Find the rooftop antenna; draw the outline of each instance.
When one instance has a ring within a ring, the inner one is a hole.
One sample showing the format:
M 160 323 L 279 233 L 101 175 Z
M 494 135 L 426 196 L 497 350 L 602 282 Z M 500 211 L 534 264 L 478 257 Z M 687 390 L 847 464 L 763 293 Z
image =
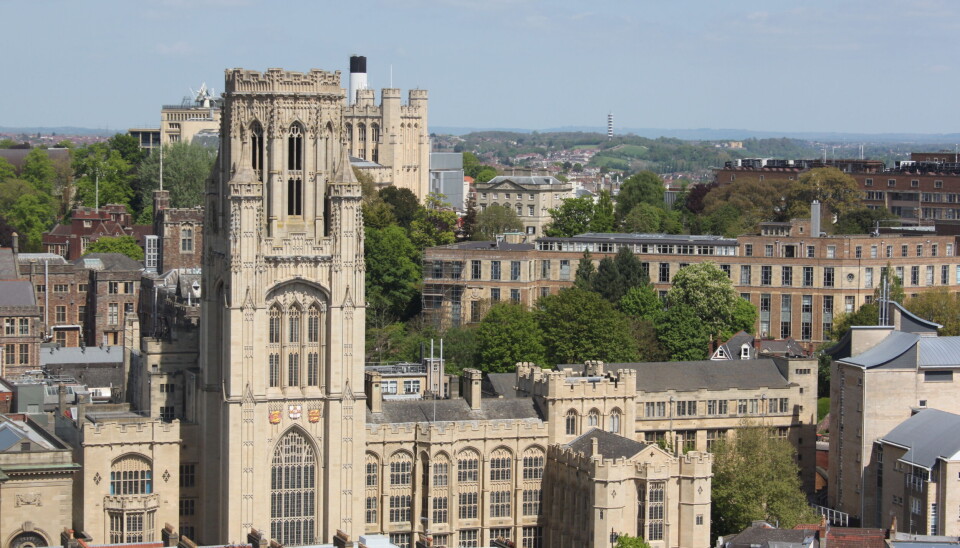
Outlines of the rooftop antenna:
M 391 63 L 390 68 L 390 88 L 393 88 L 393 68 Z
M 160 147 L 159 166 L 159 190 L 163 192 L 163 147 L 162 143 Z

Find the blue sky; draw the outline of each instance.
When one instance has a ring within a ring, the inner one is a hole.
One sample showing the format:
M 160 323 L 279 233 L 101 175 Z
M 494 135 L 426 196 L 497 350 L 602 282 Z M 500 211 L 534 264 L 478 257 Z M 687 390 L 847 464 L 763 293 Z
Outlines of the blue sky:
M 0 58 L 0 126 L 77 126 L 123 130 L 136 125 L 158 126 L 160 104 L 177 102 L 203 81 L 221 91 L 225 67 L 341 70 L 346 75 L 351 53 L 367 55 L 370 87 L 390 86 L 391 66 L 394 87 L 430 90 L 430 126 L 502 127 L 540 129 L 567 126 L 602 126 L 612 110 L 618 127 L 691 128 L 739 128 L 774 131 L 805 131 L 950 133 L 960 131 L 960 2 L 948 0 L 658 1 L 620 0 L 312 0 L 0 0 L 7 54 Z

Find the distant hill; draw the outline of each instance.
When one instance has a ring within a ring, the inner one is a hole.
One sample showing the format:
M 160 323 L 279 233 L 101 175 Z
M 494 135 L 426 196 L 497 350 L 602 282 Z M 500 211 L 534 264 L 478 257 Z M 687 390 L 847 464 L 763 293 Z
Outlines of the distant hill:
M 630 134 L 653 139 L 665 137 L 687 140 L 741 140 L 749 138 L 790 138 L 835 143 L 839 142 L 854 143 L 862 142 L 915 143 L 953 143 L 960 142 L 960 133 L 938 134 L 892 133 L 869 134 L 864 133 L 822 132 L 792 132 L 762 131 L 743 129 L 717 129 L 709 128 L 687 129 L 637 128 L 615 128 L 615 133 L 621 135 Z M 582 132 L 606 134 L 606 128 L 598 126 L 568 126 L 535 130 L 511 128 L 489 128 L 436 126 L 429 128 L 431 132 L 440 134 L 463 135 L 476 132 L 488 132 L 499 131 L 520 133 Z
M 22 133 L 29 134 L 33 134 L 40 133 L 45 135 L 49 135 L 55 133 L 58 135 L 96 135 L 111 136 L 119 132 L 124 133 L 127 131 L 116 129 L 112 130 L 100 128 L 98 129 L 75 127 L 12 127 L 0 126 L 0 133 L 11 133 L 18 134 Z

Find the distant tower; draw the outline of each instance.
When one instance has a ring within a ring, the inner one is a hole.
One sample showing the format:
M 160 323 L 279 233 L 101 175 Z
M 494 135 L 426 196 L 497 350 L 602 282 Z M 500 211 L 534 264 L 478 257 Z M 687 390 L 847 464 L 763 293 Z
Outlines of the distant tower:
M 350 78 L 349 87 L 348 104 L 352 105 L 356 103 L 358 90 L 367 89 L 367 79 L 366 56 L 354 55 L 350 57 Z
M 607 137 L 610 141 L 613 137 L 613 115 L 611 111 L 607 117 Z

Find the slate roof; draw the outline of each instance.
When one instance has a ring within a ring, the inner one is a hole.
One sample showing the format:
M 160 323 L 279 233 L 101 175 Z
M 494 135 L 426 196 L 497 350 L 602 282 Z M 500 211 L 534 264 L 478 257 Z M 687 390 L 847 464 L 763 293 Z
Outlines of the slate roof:
M 6 307 L 21 306 L 37 306 L 32 284 L 26 280 L 0 280 L 0 306 Z
M 846 358 L 840 361 L 866 368 L 876 367 L 885 364 L 902 355 L 912 348 L 920 339 L 920 335 L 899 331 L 892 331 L 880 342 L 863 353 Z
M 471 410 L 465 399 L 456 397 L 455 399 L 427 400 L 383 400 L 382 405 L 382 413 L 367 413 L 367 424 L 396 424 L 433 422 L 435 404 L 436 408 L 436 422 L 466 422 L 486 420 L 528 419 L 542 421 L 544 417 L 532 398 L 518 398 L 502 399 L 492 398 L 482 399 L 480 410 Z
M 849 357 L 839 361 L 869 369 L 890 363 L 902 356 L 901 362 L 905 365 L 927 368 L 960 367 L 960 337 L 956 336 L 945 337 L 927 336 L 901 331 L 892 331 L 881 341 L 873 347 L 858 355 Z M 916 357 L 906 354 L 916 348 Z
M 115 271 L 127 271 L 125 270 L 135 271 L 142 270 L 143 266 L 140 262 L 136 261 L 121 253 L 90 253 L 74 261 L 75 264 L 89 268 L 85 263 L 86 259 L 94 261 L 99 260 L 102 265 L 102 270 Z
M 592 454 L 593 440 L 597 440 L 599 453 L 606 459 L 630 458 L 646 448 L 647 444 L 596 428 L 593 428 L 565 445 L 572 450 L 588 456 Z
M 815 546 L 815 530 L 805 529 L 781 529 L 775 528 L 766 523 L 756 523 L 737 534 L 724 537 L 719 545 L 725 548 L 779 548 L 811 546 Z
M 619 369 L 631 369 L 636 371 L 637 385 L 638 390 L 649 392 L 658 392 L 670 390 L 682 391 L 709 390 L 776 388 L 785 388 L 791 385 L 783 376 L 772 359 L 754 359 L 750 360 L 710 360 L 678 362 L 610 363 L 605 365 L 605 370 L 613 372 Z
M 468 241 L 444 246 L 438 246 L 430 249 L 449 249 L 472 250 L 523 251 L 530 251 L 535 249 L 535 244 L 531 243 L 513 243 L 489 241 Z
M 566 184 L 552 176 L 497 176 L 482 184 L 492 186 L 506 182 L 511 182 L 520 185 L 561 185 Z
M 0 248 L 0 280 L 10 280 L 19 278 L 19 274 L 16 262 L 11 248 Z
M 108 346 L 103 347 L 93 346 L 89 347 L 70 347 L 42 349 L 39 354 L 41 366 L 52 366 L 78 364 L 118 364 L 123 362 L 123 347 L 119 346 L 112 347 Z
M 517 390 L 515 389 L 516 381 L 516 373 L 489 373 L 485 375 L 485 380 L 489 381 L 490 388 L 493 394 L 506 398 L 509 397 L 511 398 L 518 397 Z
M 720 346 L 718 352 L 721 348 L 727 357 L 726 359 L 741 359 L 740 354 L 741 348 L 745 343 L 752 347 L 755 340 L 753 336 L 741 330 Z M 714 358 L 715 361 L 722 358 Z M 752 349 L 751 351 L 751 357 L 753 354 Z M 717 352 L 713 354 L 716 356 Z
M 879 440 L 909 449 L 900 460 L 930 470 L 939 458 L 952 459 L 960 459 L 960 438 L 956 435 L 960 430 L 960 416 L 936 409 L 923 409 L 900 424 Z

